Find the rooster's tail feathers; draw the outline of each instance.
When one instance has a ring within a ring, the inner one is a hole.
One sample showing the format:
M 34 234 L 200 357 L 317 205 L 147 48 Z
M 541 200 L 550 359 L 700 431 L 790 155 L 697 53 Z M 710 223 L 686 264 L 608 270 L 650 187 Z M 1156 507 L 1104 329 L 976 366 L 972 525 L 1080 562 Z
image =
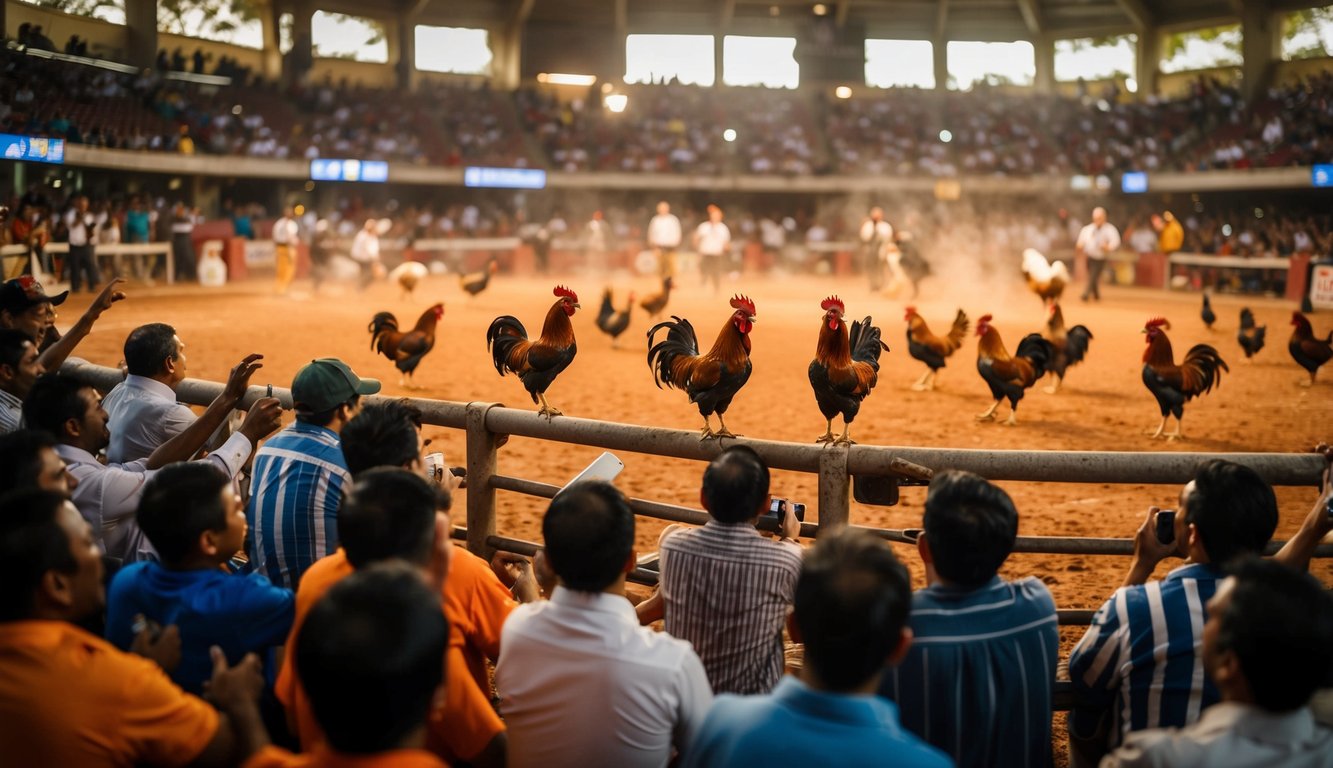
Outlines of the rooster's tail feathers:
M 1045 374 L 1047 366 L 1056 354 L 1052 343 L 1037 333 L 1027 334 L 1020 342 L 1016 350 L 1015 357 L 1021 357 L 1027 359 L 1033 365 L 1038 379 Z
M 868 316 L 862 320 L 853 322 L 849 334 L 849 342 L 852 359 L 869 364 L 877 372 L 879 368 L 879 358 L 882 351 L 889 351 L 888 345 L 881 340 L 881 329 L 872 324 L 872 318 Z
M 493 358 L 493 362 L 498 372 L 503 376 L 511 353 L 516 345 L 527 342 L 527 332 L 522 323 L 515 316 L 498 316 L 487 329 L 487 344 Z
M 1215 386 L 1220 386 L 1221 372 L 1230 370 L 1228 366 L 1214 347 L 1207 344 L 1197 344 L 1189 350 L 1180 366 L 1182 371 L 1182 389 L 1187 395 L 1192 396 L 1209 392 Z
M 684 387 L 686 382 L 684 375 L 687 371 L 690 359 L 699 355 L 697 337 L 689 321 L 672 315 L 672 320 L 659 323 L 651 328 L 647 333 L 649 345 L 647 362 L 653 373 L 655 384 L 660 388 L 665 384 L 670 387 Z M 668 329 L 666 338 L 659 342 L 655 342 L 655 333 L 664 328 Z
M 1071 365 L 1082 361 L 1086 355 L 1092 335 L 1087 327 L 1080 324 L 1071 328 L 1066 332 L 1065 355 L 1067 363 Z
M 367 329 L 372 335 L 370 347 L 372 350 L 379 351 L 379 342 L 381 337 L 385 332 L 398 330 L 398 324 L 395 316 L 389 312 L 379 312 L 373 318 Z
M 603 292 L 601 305 L 598 315 L 598 326 L 602 325 L 614 314 L 615 310 L 612 301 L 612 291 L 608 286 Z
M 969 324 L 968 318 L 964 311 L 960 308 L 957 312 L 950 331 L 947 335 L 947 341 L 952 350 L 960 347 L 965 339 Z

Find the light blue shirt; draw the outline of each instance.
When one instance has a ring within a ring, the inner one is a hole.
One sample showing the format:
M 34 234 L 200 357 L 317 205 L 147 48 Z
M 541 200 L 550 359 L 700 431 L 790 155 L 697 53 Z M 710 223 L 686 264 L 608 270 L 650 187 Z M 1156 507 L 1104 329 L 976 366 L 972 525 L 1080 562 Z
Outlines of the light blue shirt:
M 148 458 L 158 447 L 190 426 L 197 418 L 189 407 L 177 402 L 175 392 L 165 384 L 147 377 L 129 375 L 124 381 L 114 387 L 104 398 L 102 404 L 108 415 L 108 428 L 112 436 L 107 451 L 108 462 L 124 463 Z

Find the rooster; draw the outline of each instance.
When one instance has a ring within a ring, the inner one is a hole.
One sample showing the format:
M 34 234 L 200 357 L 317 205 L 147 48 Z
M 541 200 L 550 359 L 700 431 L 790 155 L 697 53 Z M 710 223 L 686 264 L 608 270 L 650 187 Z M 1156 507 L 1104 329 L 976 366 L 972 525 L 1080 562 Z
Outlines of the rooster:
M 907 333 L 908 349 L 910 356 L 928 365 L 928 371 L 910 388 L 916 391 L 933 390 L 938 370 L 946 365 L 946 358 L 962 345 L 969 325 L 968 318 L 962 309 L 958 310 L 949 333 L 942 339 L 934 335 L 912 306 L 906 308 L 905 320 L 908 324 Z
M 1161 317 L 1150 319 L 1143 330 L 1148 345 L 1143 357 L 1142 380 L 1155 397 L 1161 410 L 1162 420 L 1156 431 L 1151 436 L 1155 439 L 1163 436 L 1169 415 L 1175 415 L 1177 422 L 1176 431 L 1164 434 L 1168 440 L 1183 439 L 1181 421 L 1184 404 L 1195 397 L 1211 391 L 1215 384 L 1220 386 L 1221 371 L 1229 371 L 1229 367 L 1220 357 L 1216 349 L 1208 344 L 1197 344 L 1191 348 L 1179 366 L 1175 364 L 1170 340 L 1163 331 L 1171 326 Z
M 639 306 L 646 311 L 651 318 L 659 318 L 667 305 L 673 285 L 673 280 L 670 276 L 662 279 L 662 288 L 660 292 L 646 297 L 640 301 Z
M 540 337 L 535 341 L 529 341 L 526 329 L 518 319 L 508 315 L 497 317 L 487 329 L 487 343 L 496 369 L 501 376 L 511 372 L 518 376 L 535 404 L 541 405 L 537 414 L 546 416 L 550 420 L 562 413 L 547 403 L 544 394 L 556 377 L 570 365 L 577 352 L 573 327 L 570 319 L 580 307 L 577 295 L 565 286 L 557 286 L 552 293 L 558 298 L 546 314 Z
M 1256 327 L 1254 316 L 1249 308 L 1242 308 L 1240 312 L 1240 328 L 1237 339 L 1245 354 L 1246 360 L 1250 360 L 1264 347 L 1267 325 Z
M 429 269 L 422 263 L 410 261 L 405 261 L 390 272 L 388 276 L 389 280 L 398 284 L 402 291 L 401 300 L 413 299 L 414 291 L 420 280 L 429 274 Z
M 975 331 L 979 335 L 977 369 L 990 388 L 994 402 L 988 410 L 976 417 L 978 421 L 993 421 L 995 412 L 1005 399 L 1009 400 L 1011 411 L 1005 425 L 1016 425 L 1016 408 L 1026 391 L 1044 376 L 1047 366 L 1056 353 L 1052 344 L 1037 333 L 1029 334 L 1021 340 L 1013 357 L 1008 353 L 998 333 L 990 324 L 992 316 L 988 314 L 980 317 Z
M 1092 335 L 1088 328 L 1080 324 L 1068 329 L 1065 328 L 1061 306 L 1054 301 L 1050 308 L 1048 321 L 1043 336 L 1052 343 L 1055 354 L 1047 368 L 1053 377 L 1053 384 L 1044 390 L 1051 395 L 1057 393 L 1061 387 L 1067 368 L 1084 360 Z
M 406 333 L 400 332 L 396 317 L 390 312 L 379 312 L 373 318 L 368 328 L 372 336 L 371 348 L 392 361 L 400 372 L 400 387 L 415 388 L 411 381 L 415 370 L 423 358 L 434 347 L 436 326 L 444 314 L 444 305 L 438 302 L 423 313 L 412 330 Z
M 696 404 L 705 422 L 700 439 L 738 437 L 726 428 L 723 417 L 733 398 L 749 378 L 752 370 L 750 332 L 756 319 L 755 305 L 748 297 L 734 296 L 729 303 L 736 310 L 722 329 L 712 347 L 706 354 L 701 355 L 695 331 L 688 320 L 673 316 L 671 320 L 657 324 L 647 333 L 649 348 L 647 360 L 659 389 L 663 385 L 684 390 L 692 403 Z M 713 432 L 708 418 L 715 412 L 718 418 L 720 430 Z M 666 339 L 655 343 L 655 334 L 662 328 L 667 330 Z
M 601 306 L 596 322 L 598 328 L 612 337 L 612 348 L 617 348 L 618 338 L 628 327 L 635 296 L 633 292 L 628 293 L 627 303 L 623 311 L 617 312 L 612 304 L 612 292 L 609 287 L 604 290 Z
M 1045 256 L 1035 249 L 1027 248 L 1022 253 L 1022 271 L 1027 279 L 1030 289 L 1046 303 L 1059 301 L 1071 278 L 1064 263 L 1057 261 L 1052 264 Z
M 490 277 L 498 271 L 498 265 L 495 259 L 491 259 L 484 270 L 459 276 L 460 289 L 474 297 L 488 288 Z
M 1202 307 L 1200 316 L 1205 325 L 1208 330 L 1213 330 L 1213 326 L 1217 319 L 1216 314 L 1211 306 L 1210 299 L 1208 294 L 1205 290 L 1202 295 Z
M 1294 360 L 1310 374 L 1309 382 L 1301 382 L 1301 386 L 1310 387 L 1315 383 L 1316 375 L 1319 368 L 1333 357 L 1333 331 L 1329 332 L 1328 336 L 1322 340 L 1315 337 L 1309 320 L 1298 311 L 1293 311 L 1291 322 L 1295 329 L 1288 344 L 1289 351 Z
M 845 304 L 835 295 L 820 303 L 825 312 L 818 339 L 815 358 L 809 366 L 808 375 L 818 405 L 827 422 L 826 432 L 818 438 L 817 442 L 849 445 L 854 444 L 849 435 L 850 424 L 857 414 L 861 404 L 876 384 L 881 351 L 888 351 L 888 345 L 882 342 L 880 329 L 874 326 L 870 317 L 851 324 L 850 336 L 844 319 Z M 832 419 L 841 413 L 844 423 L 843 435 L 835 439 L 832 430 Z

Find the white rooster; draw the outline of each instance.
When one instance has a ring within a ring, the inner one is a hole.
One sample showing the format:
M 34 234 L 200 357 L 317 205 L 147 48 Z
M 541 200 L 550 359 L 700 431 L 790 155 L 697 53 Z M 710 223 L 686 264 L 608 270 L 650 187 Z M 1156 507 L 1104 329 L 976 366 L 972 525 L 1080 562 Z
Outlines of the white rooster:
M 1030 289 L 1041 298 L 1046 305 L 1058 302 L 1071 278 L 1065 263 L 1057 261 L 1053 264 L 1040 252 L 1032 248 L 1026 248 L 1022 255 L 1022 271 L 1026 278 Z
M 389 273 L 389 280 L 398 284 L 402 290 L 401 298 L 405 300 L 411 298 L 418 282 L 429 274 L 429 269 L 425 264 L 411 261 L 405 261 Z

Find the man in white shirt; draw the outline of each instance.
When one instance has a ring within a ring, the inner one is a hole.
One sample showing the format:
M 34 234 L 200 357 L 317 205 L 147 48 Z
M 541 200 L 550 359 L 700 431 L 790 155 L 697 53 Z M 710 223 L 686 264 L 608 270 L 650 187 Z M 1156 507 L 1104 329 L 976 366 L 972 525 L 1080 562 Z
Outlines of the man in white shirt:
M 38 358 L 38 353 L 35 345 L 27 334 L 15 329 L 0 329 L 0 435 L 16 431 L 22 426 L 22 402 L 39 376 L 45 372 Z
M 191 425 L 196 417 L 189 407 L 176 401 L 175 391 L 186 374 L 185 346 L 171 326 L 159 322 L 135 328 L 127 338 L 122 351 L 129 376 L 105 396 L 101 405 L 107 413 L 111 439 L 107 452 L 108 462 L 118 464 L 148 458 L 158 447 Z
M 381 269 L 380 258 L 379 223 L 373 219 L 368 219 L 361 230 L 357 233 L 353 240 L 350 251 L 351 258 L 359 264 L 361 271 L 361 289 L 363 290 L 374 281 L 377 267 Z
M 283 208 L 283 215 L 273 224 L 272 237 L 275 247 L 277 293 L 281 295 L 286 294 L 296 273 L 296 248 L 299 242 L 299 229 L 292 207 L 288 206 Z
M 66 271 L 69 277 L 71 291 L 77 293 L 82 289 L 82 279 L 86 276 L 89 290 L 93 290 L 100 281 L 100 275 L 96 262 L 94 252 L 97 241 L 97 216 L 90 210 L 88 198 L 82 194 L 74 199 L 71 209 L 65 213 L 64 221 L 68 235 L 69 251 L 67 257 Z
M 151 545 L 138 529 L 135 516 L 144 488 L 157 469 L 174 462 L 190 459 L 241 400 L 261 355 L 250 355 L 233 370 L 225 388 L 195 423 L 159 447 L 148 458 L 124 464 L 101 464 L 95 456 L 110 444 L 107 415 L 94 388 L 62 375 L 43 376 L 33 387 L 24 404 L 24 418 L 30 428 L 44 430 L 54 435 L 58 443 L 56 450 L 77 482 L 71 499 L 92 528 L 94 536 L 106 555 L 126 563 L 156 558 Z M 256 400 L 238 431 L 205 459 L 232 479 L 241 470 L 259 440 L 279 427 L 282 409 L 275 398 L 260 398 Z
M 883 217 L 883 209 L 877 206 L 871 209 L 868 217 L 864 220 L 859 232 L 859 238 L 862 245 L 862 253 L 863 265 L 869 279 L 869 283 L 871 291 L 878 291 L 882 288 L 885 253 L 885 249 L 893 240 L 893 228 Z
M 731 233 L 726 224 L 722 223 L 723 213 L 718 206 L 710 204 L 707 208 L 708 220 L 699 224 L 694 234 L 694 245 L 700 256 L 700 268 L 705 284 L 712 282 L 715 294 L 720 288 L 720 279 L 724 261 L 729 254 L 731 243 Z
M 608 483 L 587 480 L 559 493 L 551 503 L 542 522 L 546 560 L 558 579 L 549 601 L 521 605 L 511 613 L 503 628 L 495 680 L 509 734 L 509 765 L 513 768 L 607 765 L 622 768 L 660 768 L 668 764 L 674 751 L 683 751 L 699 729 L 713 698 L 701 661 L 687 642 L 639 625 L 633 606 L 624 597 L 625 576 L 635 568 L 634 516 L 624 495 Z
M 1087 258 L 1088 276 L 1088 283 L 1081 298 L 1085 303 L 1090 297 L 1100 302 L 1099 285 L 1107 256 L 1120 248 L 1121 240 L 1118 229 L 1107 222 L 1107 213 L 1103 207 L 1095 207 L 1092 212 L 1092 222 L 1080 230 L 1075 245 L 1077 252 Z
M 670 206 L 665 200 L 657 204 L 656 214 L 650 221 L 647 232 L 647 243 L 656 255 L 660 276 L 664 278 L 674 275 L 674 256 L 682 241 L 683 235 L 679 218 L 670 212 Z

